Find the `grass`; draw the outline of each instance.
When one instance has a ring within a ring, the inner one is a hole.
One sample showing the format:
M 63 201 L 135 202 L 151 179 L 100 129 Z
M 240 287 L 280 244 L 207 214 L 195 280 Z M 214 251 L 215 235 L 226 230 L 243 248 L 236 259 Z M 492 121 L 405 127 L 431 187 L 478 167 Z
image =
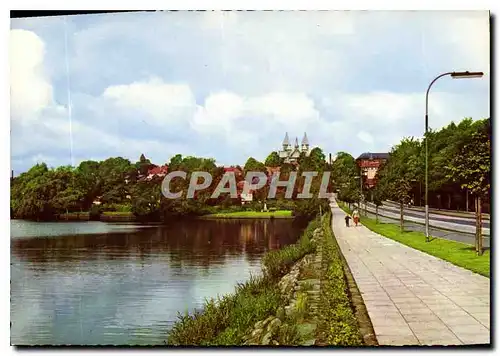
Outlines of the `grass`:
M 101 215 L 106 216 L 123 216 L 130 217 L 128 216 L 133 216 L 135 215 L 131 212 L 119 211 L 106 211 L 101 214 Z
M 266 254 L 262 261 L 264 272 L 262 276 L 252 278 L 247 282 L 237 286 L 235 293 L 207 301 L 202 311 L 189 314 L 179 315 L 179 319 L 170 331 L 167 338 L 167 344 L 172 345 L 227 346 L 242 345 L 244 336 L 255 323 L 271 315 L 276 315 L 278 308 L 283 305 L 284 301 L 278 286 L 279 279 L 289 271 L 293 264 L 305 255 L 313 251 L 314 247 L 310 240 L 315 228 L 319 226 L 319 219 L 311 221 L 299 240 L 296 244 L 287 246 L 279 250 L 271 251 Z M 297 339 L 293 325 L 280 331 L 280 341 L 285 342 L 291 342 Z
M 278 211 L 271 212 L 249 211 L 244 211 L 223 213 L 209 214 L 202 217 L 204 218 L 262 218 L 293 218 L 292 211 L 288 210 L 276 210 Z
M 167 345 L 193 345 L 204 346 L 227 345 L 239 345 L 243 343 L 243 337 L 250 326 L 275 312 L 282 302 L 278 287 L 271 279 L 263 277 L 254 277 L 244 284 L 238 286 L 234 294 L 225 296 L 216 300 L 212 299 L 206 302 L 203 312 L 196 312 L 191 315 L 187 314 L 180 316 L 178 321 L 173 327 L 168 336 Z
M 89 218 L 89 212 L 74 212 L 70 213 L 63 213 L 58 216 L 58 219 L 61 220 L 88 220 Z
M 339 248 L 335 243 L 331 227 L 331 216 L 329 213 L 324 219 L 322 223 L 323 231 L 325 235 L 323 242 L 322 250 L 323 276 L 320 297 L 319 310 L 318 337 L 321 342 L 328 345 L 347 346 L 359 346 L 363 344 L 357 321 L 352 310 L 341 257 Z
M 482 256 L 477 256 L 474 247 L 470 245 L 433 237 L 430 242 L 425 242 L 425 234 L 421 232 L 401 232 L 399 225 L 388 223 L 377 223 L 373 218 L 361 217 L 361 223 L 367 228 L 381 235 L 436 257 L 440 258 L 460 267 L 467 269 L 484 276 L 490 278 L 490 251 L 486 250 Z M 350 213 L 349 209 L 343 204 L 339 202 L 339 206 L 348 213 Z

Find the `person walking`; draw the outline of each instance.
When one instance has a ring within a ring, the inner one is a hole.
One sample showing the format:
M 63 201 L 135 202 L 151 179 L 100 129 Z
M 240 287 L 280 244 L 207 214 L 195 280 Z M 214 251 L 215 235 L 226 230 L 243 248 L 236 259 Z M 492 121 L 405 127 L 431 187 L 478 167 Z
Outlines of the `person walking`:
M 345 218 L 346 227 L 349 227 L 349 222 L 351 218 L 349 215 L 346 215 Z
M 358 227 L 359 219 L 359 213 L 357 207 L 353 212 L 353 219 L 356 227 L 357 225 Z

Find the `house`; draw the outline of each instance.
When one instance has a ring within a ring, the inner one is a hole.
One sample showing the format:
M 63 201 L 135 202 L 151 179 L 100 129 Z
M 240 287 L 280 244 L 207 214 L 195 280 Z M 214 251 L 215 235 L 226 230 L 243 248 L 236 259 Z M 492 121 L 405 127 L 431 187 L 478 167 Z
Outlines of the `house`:
M 376 185 L 376 174 L 379 168 L 383 163 L 389 159 L 389 153 L 372 153 L 368 152 L 360 155 L 356 160 L 357 163 L 361 170 L 362 174 L 365 178 L 365 183 L 370 189 Z
M 233 166 L 229 166 L 231 167 L 224 167 L 224 173 L 233 172 L 236 178 L 244 177 L 243 176 L 243 171 L 241 168 Z
M 153 168 L 149 169 L 147 175 L 145 179 L 148 180 L 150 180 L 154 178 L 155 177 L 160 177 L 162 178 L 166 176 L 168 172 L 168 166 L 166 165 L 162 166 L 157 166 Z

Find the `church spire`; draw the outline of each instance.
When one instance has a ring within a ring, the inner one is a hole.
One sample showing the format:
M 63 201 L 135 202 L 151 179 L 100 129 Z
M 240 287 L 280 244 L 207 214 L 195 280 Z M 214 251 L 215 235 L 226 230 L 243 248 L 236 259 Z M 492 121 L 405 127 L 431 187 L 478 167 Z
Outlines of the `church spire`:
M 302 141 L 302 145 L 307 145 L 308 147 L 309 143 L 308 138 L 306 132 L 304 132 L 304 135 Z
M 295 147 L 298 148 L 299 146 L 298 142 L 298 138 L 296 136 L 295 143 Z
M 285 147 L 289 145 L 289 143 L 290 145 L 289 140 L 288 134 L 287 131 L 283 142 L 283 146 Z

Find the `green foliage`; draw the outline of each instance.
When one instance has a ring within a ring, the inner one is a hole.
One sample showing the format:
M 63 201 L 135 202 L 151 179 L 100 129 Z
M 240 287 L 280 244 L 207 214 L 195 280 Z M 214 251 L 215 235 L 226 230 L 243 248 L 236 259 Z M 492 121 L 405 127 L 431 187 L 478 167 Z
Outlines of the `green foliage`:
M 460 183 L 462 188 L 468 188 L 472 193 L 483 197 L 489 195 L 490 190 L 491 172 L 491 133 L 490 120 L 487 119 L 476 122 L 477 131 L 473 132 L 471 136 L 467 138 L 465 143 L 460 149 L 458 155 L 454 156 L 450 163 L 444 166 L 447 172 L 446 177 Z
M 216 300 L 212 299 L 206 302 L 203 311 L 197 311 L 192 314 L 179 315 L 179 319 L 174 325 L 168 336 L 168 345 L 196 345 L 200 346 L 223 345 L 229 346 L 243 344 L 242 339 L 248 328 L 256 322 L 274 313 L 282 302 L 277 284 L 268 279 L 260 277 L 253 277 L 247 282 L 238 286 L 234 294 L 225 296 Z
M 298 199 L 294 201 L 293 215 L 298 218 L 303 218 L 309 220 L 317 216 L 320 212 L 320 206 L 322 212 L 326 212 L 329 208 L 329 201 L 325 198 L 318 198 L 316 193 L 312 198 L 308 199 Z
M 271 278 L 278 278 L 288 273 L 293 264 L 298 260 L 307 254 L 312 252 L 314 248 L 313 244 L 311 241 L 315 229 L 320 225 L 319 218 L 317 218 L 310 222 L 299 240 L 296 244 L 286 246 L 282 249 L 270 251 L 263 257 L 262 261 L 264 273 Z
M 319 314 L 318 335 L 320 340 L 329 345 L 344 346 L 359 346 L 363 344 L 355 316 L 352 311 L 348 294 L 348 289 L 345 280 L 343 266 L 339 249 L 334 239 L 331 227 L 331 216 L 329 213 L 323 220 L 322 224 L 323 232 L 325 236 L 322 247 L 323 257 L 322 261 L 324 273 L 323 281 L 321 290 L 318 316 Z
M 250 157 L 245 164 L 244 167 L 245 174 L 248 172 L 252 171 L 253 172 L 267 172 L 267 170 L 264 164 L 263 163 L 258 161 L 252 157 Z
M 272 151 L 268 156 L 265 161 L 265 166 L 272 167 L 277 167 L 281 165 L 282 163 L 282 159 L 281 159 L 276 151 Z
M 360 170 L 354 158 L 350 154 L 343 152 L 339 152 L 336 159 L 332 165 L 332 178 L 335 183 L 335 187 L 337 190 L 339 199 L 351 203 L 359 201 L 361 193 L 360 184 Z
M 376 191 L 379 197 L 386 197 L 403 203 L 404 204 L 408 202 L 410 198 L 410 192 L 412 189 L 412 182 L 416 182 L 422 179 L 424 171 L 424 167 L 422 164 L 422 146 L 421 142 L 412 138 L 405 138 L 391 150 L 389 161 L 378 171 L 378 180 L 379 186 Z
M 491 154 L 491 136 L 490 119 L 474 121 L 470 118 L 466 118 L 458 124 L 452 123 L 438 131 L 431 130 L 423 140 L 416 140 L 412 138 L 405 138 L 391 150 L 389 161 L 377 172 L 377 189 L 381 199 L 391 199 L 405 203 L 418 192 L 422 196 L 421 186 L 425 180 L 425 144 L 428 143 L 429 159 L 429 192 L 438 195 L 446 194 L 451 202 L 452 198 L 461 202 L 463 194 L 462 189 L 467 188 L 474 194 L 489 198 L 490 194 Z M 350 201 L 346 197 L 342 196 L 343 201 Z

